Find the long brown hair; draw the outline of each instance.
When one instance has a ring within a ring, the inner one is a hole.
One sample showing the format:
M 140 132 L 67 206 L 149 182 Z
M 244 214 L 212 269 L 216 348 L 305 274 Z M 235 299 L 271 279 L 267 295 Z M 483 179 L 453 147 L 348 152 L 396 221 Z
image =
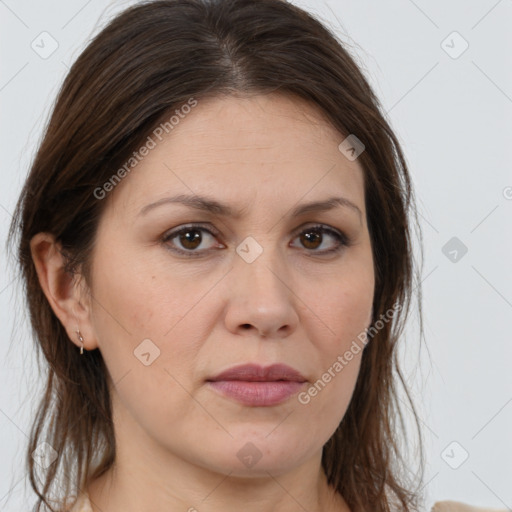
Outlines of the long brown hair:
M 305 99 L 326 115 L 332 126 L 345 136 L 353 133 L 366 147 L 358 157 L 364 171 L 366 209 L 375 265 L 375 286 L 372 323 L 381 322 L 366 346 L 353 396 L 342 422 L 323 450 L 322 465 L 329 482 L 344 498 L 353 512 L 368 511 L 417 510 L 421 499 L 419 487 L 423 478 L 423 446 L 419 420 L 399 366 L 396 350 L 410 309 L 416 266 L 413 254 L 410 220 L 413 214 L 420 234 L 411 183 L 404 155 L 379 103 L 361 70 L 331 30 L 310 14 L 282 0 L 160 0 L 142 2 L 123 11 L 94 38 L 72 66 L 62 86 L 15 211 L 9 234 L 9 243 L 17 235 L 16 250 L 36 344 L 48 366 L 48 378 L 31 431 L 26 461 L 32 488 L 38 496 L 35 511 L 46 505 L 53 512 L 57 499 L 83 491 L 86 484 L 109 469 L 115 460 L 116 449 L 106 368 L 99 349 L 81 356 L 50 306 L 40 286 L 30 250 L 30 239 L 39 232 L 52 232 L 67 257 L 67 271 L 90 282 L 90 254 L 99 220 L 108 201 L 99 200 L 94 191 L 106 184 L 161 121 L 190 100 L 233 94 L 264 94 L 279 92 Z M 415 476 L 404 456 L 406 431 L 396 384 L 403 384 L 419 437 L 420 466 Z M 60 456 L 45 471 L 37 468 L 31 453 L 45 440 Z M 381 319 L 398 304 L 400 309 L 389 322 Z

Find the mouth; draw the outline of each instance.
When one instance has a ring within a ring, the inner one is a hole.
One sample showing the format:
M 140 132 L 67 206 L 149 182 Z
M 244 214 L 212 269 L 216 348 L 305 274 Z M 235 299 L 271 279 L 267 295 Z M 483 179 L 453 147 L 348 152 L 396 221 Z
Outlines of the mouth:
M 287 365 L 281 364 L 276 364 L 266 367 L 250 364 L 233 367 L 207 380 L 208 385 L 223 396 L 232 399 L 244 405 L 257 407 L 277 405 L 285 401 L 295 394 L 303 387 L 307 380 L 301 373 Z

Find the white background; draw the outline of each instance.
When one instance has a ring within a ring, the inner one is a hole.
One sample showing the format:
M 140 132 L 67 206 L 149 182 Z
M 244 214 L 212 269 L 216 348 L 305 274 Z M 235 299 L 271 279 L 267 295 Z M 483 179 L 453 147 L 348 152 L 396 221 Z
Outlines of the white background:
M 512 180 L 510 148 L 512 141 L 512 0 L 455 1 L 397 0 L 374 2 L 367 0 L 295 1 L 297 5 L 319 15 L 349 47 L 373 86 L 403 146 L 415 186 L 425 250 L 423 274 L 425 342 L 419 346 L 416 316 L 412 316 L 402 347 L 405 372 L 420 413 L 426 444 L 427 463 L 425 485 L 428 506 L 440 499 L 454 499 L 480 506 L 512 508 L 512 341 L 508 321 L 512 316 L 511 227 L 512 205 Z M 68 69 L 88 41 L 111 16 L 134 2 L 0 0 L 0 155 L 0 233 L 3 244 L 13 209 L 56 93 Z M 28 510 L 34 499 L 25 494 L 24 451 L 35 401 L 44 385 L 32 356 L 32 342 L 20 294 L 12 269 L 7 269 L 4 246 L 0 274 L 1 371 L 0 384 L 0 509 L 8 511 Z M 34 52 L 30 45 L 45 30 L 58 42 L 58 49 L 46 60 Z M 467 247 L 467 253 L 453 262 L 443 252 L 443 247 L 454 236 Z M 468 457 L 457 469 L 452 468 L 460 462 L 467 451 Z M 459 56 L 465 41 L 470 46 Z

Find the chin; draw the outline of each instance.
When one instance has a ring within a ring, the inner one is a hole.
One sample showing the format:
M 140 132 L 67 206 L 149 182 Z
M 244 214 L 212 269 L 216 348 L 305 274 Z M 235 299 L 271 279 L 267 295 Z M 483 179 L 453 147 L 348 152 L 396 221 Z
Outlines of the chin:
M 233 437 L 221 442 L 212 441 L 210 462 L 215 461 L 213 469 L 232 476 L 243 477 L 268 477 L 269 473 L 275 476 L 287 473 L 304 462 L 314 454 L 316 449 L 321 451 L 321 447 L 308 447 L 304 444 L 304 440 L 308 436 L 301 436 L 296 439 L 284 430 L 279 435 L 274 431 L 275 425 L 271 428 L 264 428 L 260 433 L 251 429 L 250 433 L 246 431 L 235 433 L 230 430 Z

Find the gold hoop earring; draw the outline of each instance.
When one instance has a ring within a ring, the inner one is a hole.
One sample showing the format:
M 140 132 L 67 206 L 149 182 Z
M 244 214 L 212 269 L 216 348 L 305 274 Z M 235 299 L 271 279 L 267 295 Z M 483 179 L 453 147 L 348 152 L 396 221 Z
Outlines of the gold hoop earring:
M 82 356 L 84 347 L 83 342 L 83 338 L 81 334 L 79 329 L 77 329 L 76 332 L 78 336 L 79 341 L 81 342 L 80 353 Z

